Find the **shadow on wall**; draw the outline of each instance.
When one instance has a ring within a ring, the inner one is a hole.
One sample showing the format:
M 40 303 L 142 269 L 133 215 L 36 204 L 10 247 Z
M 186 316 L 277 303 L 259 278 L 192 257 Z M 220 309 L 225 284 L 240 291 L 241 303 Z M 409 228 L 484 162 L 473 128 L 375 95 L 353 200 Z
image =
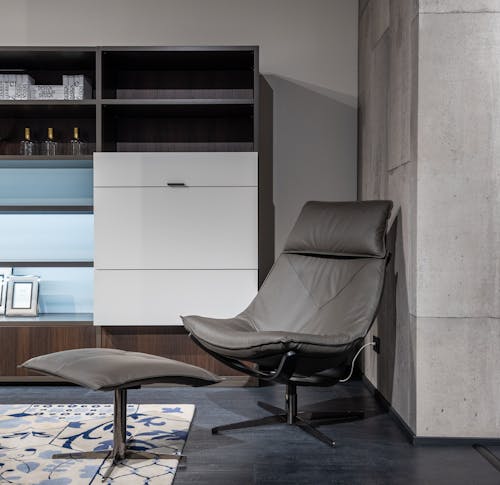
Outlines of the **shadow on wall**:
M 402 216 L 400 208 L 388 233 L 388 248 L 392 255 L 387 271 L 384 289 L 378 316 L 378 333 L 381 340 L 381 351 L 377 363 L 377 377 L 379 391 L 398 413 L 408 415 L 412 408 L 408 391 L 408 383 L 411 377 L 413 357 L 411 353 L 411 330 L 409 309 L 405 254 L 404 253 L 402 231 Z
M 275 254 L 280 254 L 286 238 L 303 204 L 309 200 L 356 200 L 357 99 L 331 90 L 270 74 L 264 76 L 273 91 L 274 142 L 273 144 L 275 224 Z
M 258 205 L 259 227 L 258 242 L 259 268 L 258 283 L 260 287 L 268 273 L 274 263 L 275 229 L 275 211 L 273 199 L 273 111 L 273 90 L 262 74 L 259 79 L 259 97 L 260 101 L 259 108 L 259 171 L 258 175 L 259 181 L 259 196 Z

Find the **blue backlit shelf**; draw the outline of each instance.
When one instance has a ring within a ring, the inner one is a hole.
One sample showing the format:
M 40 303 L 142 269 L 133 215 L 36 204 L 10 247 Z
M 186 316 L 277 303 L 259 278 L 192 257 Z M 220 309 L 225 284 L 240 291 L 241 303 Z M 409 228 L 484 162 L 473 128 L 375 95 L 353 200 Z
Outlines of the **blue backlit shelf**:
M 67 214 L 74 213 L 93 214 L 93 205 L 0 205 L 0 214 L 13 213 L 26 213 L 30 214 L 39 213 L 63 213 Z
M 70 324 L 72 325 L 76 324 L 83 325 L 93 325 L 93 313 L 42 313 L 35 317 L 16 317 L 0 316 L 0 326 L 12 326 L 12 324 L 21 325 L 45 325 L 49 324 L 54 325 L 66 325 Z
M 94 262 L 89 260 L 69 261 L 71 260 L 56 260 L 52 261 L 44 260 L 29 260 L 31 261 L 25 260 L 15 261 L 0 261 L 0 267 L 69 267 L 88 267 L 92 268 L 94 266 Z
M 0 169 L 27 169 L 60 168 L 91 169 L 93 168 L 93 155 L 87 155 L 76 158 L 70 158 L 67 156 L 51 156 L 53 157 L 39 156 L 27 157 L 11 155 L 0 155 Z

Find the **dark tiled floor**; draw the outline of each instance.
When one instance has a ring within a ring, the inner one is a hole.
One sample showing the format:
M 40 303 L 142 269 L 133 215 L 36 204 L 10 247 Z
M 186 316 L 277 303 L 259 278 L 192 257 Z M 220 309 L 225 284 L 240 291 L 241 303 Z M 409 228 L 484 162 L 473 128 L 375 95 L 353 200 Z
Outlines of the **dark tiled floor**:
M 279 425 L 227 432 L 213 437 L 210 432 L 211 426 L 267 415 L 255 405 L 257 400 L 263 400 L 281 407 L 283 399 L 283 388 L 279 386 L 255 388 L 150 388 L 129 392 L 129 401 L 147 403 L 194 403 L 198 408 L 185 450 L 188 457 L 188 468 L 177 473 L 175 485 L 194 484 L 217 485 L 285 484 L 316 485 L 415 485 L 431 484 L 444 485 L 500 485 L 500 473 L 470 446 L 411 446 L 394 420 L 382 410 L 360 381 L 328 388 L 299 388 L 299 407 L 310 409 L 366 409 L 367 417 L 361 421 L 325 426 L 321 428 L 337 441 L 337 447 L 332 449 L 294 427 Z M 111 402 L 111 393 L 92 392 L 78 387 L 0 386 L 0 403 L 88 403 Z M 489 447 L 496 454 L 500 449 Z

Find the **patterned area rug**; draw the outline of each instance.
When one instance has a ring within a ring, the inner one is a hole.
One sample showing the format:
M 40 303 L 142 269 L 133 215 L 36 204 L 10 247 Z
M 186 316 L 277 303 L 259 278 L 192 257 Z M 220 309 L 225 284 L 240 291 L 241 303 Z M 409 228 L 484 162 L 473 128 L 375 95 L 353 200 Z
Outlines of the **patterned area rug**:
M 61 452 L 102 450 L 109 449 L 112 443 L 113 405 L 95 404 L 55 404 L 51 405 L 0 405 L 0 483 L 35 485 L 100 484 L 111 460 L 93 460 L 51 459 L 52 454 Z M 194 405 L 189 404 L 175 405 L 145 405 L 129 404 L 127 408 L 127 439 L 134 438 L 134 444 L 131 449 L 156 453 L 181 453 L 186 440 L 194 412 Z M 169 485 L 173 482 L 178 460 L 151 459 L 147 460 L 127 460 L 122 466 L 116 467 L 106 484 L 125 484 Z

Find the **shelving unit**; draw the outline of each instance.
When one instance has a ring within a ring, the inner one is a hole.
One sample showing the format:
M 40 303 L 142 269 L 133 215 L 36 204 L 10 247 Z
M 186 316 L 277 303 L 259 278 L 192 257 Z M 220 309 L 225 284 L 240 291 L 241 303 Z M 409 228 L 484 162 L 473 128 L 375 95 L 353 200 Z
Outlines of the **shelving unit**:
M 97 49 L 88 47 L 83 48 L 51 47 L 3 47 L 0 51 L 0 70 L 11 70 L 32 76 L 37 84 L 62 84 L 62 76 L 82 74 L 91 82 L 93 90 L 93 99 L 79 100 L 0 100 L 0 156 L 4 157 L 17 156 L 19 152 L 19 142 L 23 137 L 25 126 L 31 127 L 32 140 L 44 140 L 49 126 L 54 128 L 55 137 L 60 141 L 69 140 L 72 135 L 73 126 L 79 126 L 80 136 L 89 143 L 89 156 L 96 148 L 96 130 L 97 102 L 95 98 L 97 73 Z
M 92 99 L 81 100 L 21 101 L 0 100 L 0 216 L 45 217 L 89 216 L 93 214 L 92 184 L 93 152 L 218 151 L 259 151 L 259 76 L 257 47 L 177 47 L 4 47 L 0 49 L 0 70 L 16 70 L 31 75 L 37 84 L 62 84 L 62 75 L 84 74 L 90 81 L 93 89 Z M 187 358 L 200 365 L 199 351 L 184 339 L 183 329 L 113 328 L 93 328 L 91 313 L 45 313 L 34 319 L 0 317 L 0 343 L 23 338 L 31 342 L 27 347 L 7 354 L 18 363 L 29 356 L 62 349 L 89 346 L 117 346 L 172 356 L 180 349 L 185 349 Z M 10 258 L 0 264 L 17 268 L 63 271 L 86 270 L 93 267 L 92 258 L 35 258 L 31 256 Z M 53 128 L 62 153 L 52 157 L 41 155 L 19 156 L 19 141 L 23 138 L 25 126 L 31 128 L 32 140 L 44 140 L 49 126 Z M 79 127 L 81 137 L 87 144 L 88 152 L 76 158 L 70 157 L 63 142 L 71 138 L 74 125 Z M 0 379 L 26 374 L 5 357 L 0 359 Z M 222 369 L 212 359 L 204 356 L 205 366 L 217 372 Z M 10 181 L 20 189 L 3 190 L 2 179 L 6 185 Z M 154 346 L 163 341 L 164 352 Z M 42 344 L 36 339 L 50 339 Z M 150 343 L 149 335 L 156 335 Z
M 9 100 L 0 102 L 0 160 L 19 160 L 18 145 L 26 126 L 31 127 L 33 139 L 44 140 L 48 126 L 54 127 L 56 139 L 63 140 L 71 138 L 73 125 L 79 127 L 81 136 L 88 144 L 88 154 L 81 158 L 90 160 L 93 151 L 258 151 L 258 49 L 254 47 L 157 47 L 57 48 L 53 47 L 28 49 L 12 47 L 0 50 L 0 69 L 16 69 L 32 76 L 37 83 L 60 84 L 63 74 L 83 74 L 92 82 L 94 98 L 85 100 L 21 101 Z M 72 160 L 68 155 L 61 155 L 54 160 Z M 28 160 L 44 160 L 44 156 L 34 156 Z
M 196 48 L 171 47 L 167 48 L 106 48 L 102 50 L 102 151 L 252 151 L 256 149 L 255 131 L 258 63 L 257 48 L 220 48 L 214 47 Z

